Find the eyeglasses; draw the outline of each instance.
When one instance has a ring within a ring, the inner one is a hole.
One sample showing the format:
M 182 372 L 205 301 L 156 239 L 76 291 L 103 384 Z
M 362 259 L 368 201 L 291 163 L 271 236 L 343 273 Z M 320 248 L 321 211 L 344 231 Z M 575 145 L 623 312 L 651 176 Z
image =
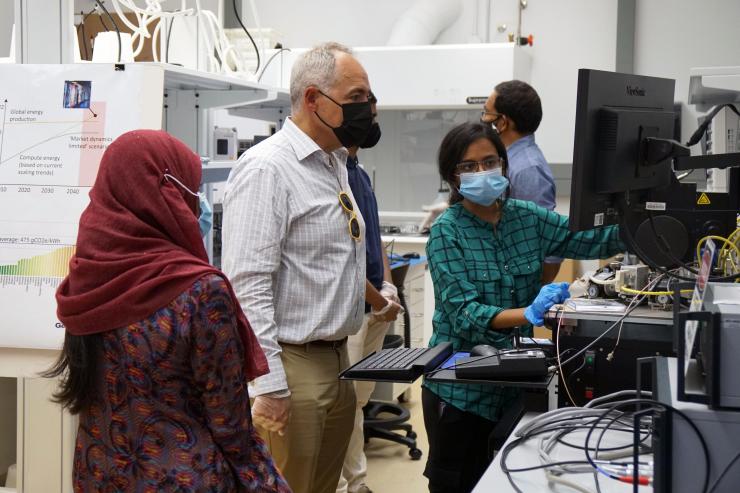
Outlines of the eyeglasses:
M 372 105 L 376 105 L 378 103 L 378 99 L 371 90 L 368 94 L 366 101 Z M 341 103 L 322 91 L 323 90 L 318 89 L 319 94 L 320 94 L 339 106 L 341 106 Z M 350 97 L 351 102 L 355 103 L 364 102 L 359 94 L 356 94 Z
M 504 116 L 503 114 L 496 113 L 483 110 L 481 113 L 480 118 L 480 122 L 486 124 L 495 124 L 500 118 Z M 490 116 L 494 117 L 493 118 L 492 121 L 486 118 Z
M 355 212 L 353 203 L 349 195 L 345 191 L 340 191 L 338 196 L 341 207 L 349 214 L 348 227 L 350 235 L 355 241 L 359 241 L 361 237 L 361 231 L 359 221 Z
M 479 161 L 464 161 L 457 164 L 455 168 L 456 174 L 473 173 L 479 171 L 479 165 L 483 166 L 484 170 L 490 170 L 502 167 L 504 161 L 500 156 L 495 156 Z
M 499 133 L 499 131 L 496 125 L 499 120 L 506 115 L 490 112 L 484 110 L 481 112 L 480 123 L 486 125 L 490 125 L 490 126 L 494 132 Z M 493 118 L 489 120 L 488 117 L 492 116 Z

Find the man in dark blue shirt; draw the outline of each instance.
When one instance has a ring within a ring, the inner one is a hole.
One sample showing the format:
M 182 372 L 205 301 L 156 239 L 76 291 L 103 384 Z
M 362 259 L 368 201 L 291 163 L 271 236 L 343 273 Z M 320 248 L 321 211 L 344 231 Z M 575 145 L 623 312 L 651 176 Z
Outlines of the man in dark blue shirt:
M 536 91 L 527 83 L 517 80 L 512 80 L 499 83 L 485 103 L 480 122 L 491 124 L 497 131 L 507 149 L 509 171 L 508 177 L 511 184 L 510 197 L 533 202 L 549 210 L 555 210 L 556 190 L 552 172 L 542 152 L 536 143 L 534 133 L 539 126 L 543 115 L 541 101 Z M 543 269 L 543 284 L 552 282 L 559 270 L 562 259 L 555 257 L 547 257 Z
M 377 203 L 369 176 L 359 164 L 357 156 L 358 148 L 349 148 L 349 155 L 347 160 L 348 180 L 356 203 L 364 219 L 366 228 L 365 238 L 366 248 L 366 313 L 363 325 L 359 332 L 348 339 L 348 349 L 350 364 L 354 364 L 369 354 L 382 348 L 383 340 L 391 322 L 395 320 L 401 310 L 396 289 L 392 282 L 388 258 L 382 245 L 381 238 Z M 367 469 L 367 461 L 364 453 L 363 408 L 367 403 L 375 387 L 375 382 L 354 381 L 357 401 L 355 424 L 345 459 L 337 493 L 372 493 L 364 482 Z M 377 126 L 374 130 L 378 134 L 364 143 L 362 147 L 371 147 L 379 140 L 380 130 Z

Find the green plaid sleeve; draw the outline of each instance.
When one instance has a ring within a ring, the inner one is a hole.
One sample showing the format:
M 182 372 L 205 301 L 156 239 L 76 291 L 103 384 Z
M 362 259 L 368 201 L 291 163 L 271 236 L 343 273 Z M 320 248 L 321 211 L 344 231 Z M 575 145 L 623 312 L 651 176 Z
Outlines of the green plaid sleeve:
M 610 257 L 626 249 L 619 237 L 619 229 L 618 225 L 595 228 L 591 230 L 576 232 L 570 232 L 568 217 L 556 213 L 540 207 L 536 207 L 535 211 L 539 218 L 540 235 L 547 255 L 575 259 L 600 259 Z
M 482 340 L 481 334 L 489 330 L 491 321 L 504 308 L 488 305 L 481 302 L 481 296 L 476 287 L 469 277 L 469 271 L 463 255 L 463 250 L 453 224 L 438 222 L 431 230 L 426 249 L 430 272 L 434 286 L 437 311 L 446 315 L 453 332 L 468 341 Z

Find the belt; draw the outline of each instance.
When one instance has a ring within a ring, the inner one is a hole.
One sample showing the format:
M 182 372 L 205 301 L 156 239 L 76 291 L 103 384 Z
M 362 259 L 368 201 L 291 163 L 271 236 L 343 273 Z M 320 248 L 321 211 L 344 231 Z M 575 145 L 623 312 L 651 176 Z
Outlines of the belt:
M 306 348 L 307 349 L 311 347 L 318 347 L 336 349 L 340 348 L 345 345 L 347 341 L 347 337 L 337 340 L 317 340 L 311 341 L 304 343 L 296 343 L 278 342 L 282 345 L 286 345 Z

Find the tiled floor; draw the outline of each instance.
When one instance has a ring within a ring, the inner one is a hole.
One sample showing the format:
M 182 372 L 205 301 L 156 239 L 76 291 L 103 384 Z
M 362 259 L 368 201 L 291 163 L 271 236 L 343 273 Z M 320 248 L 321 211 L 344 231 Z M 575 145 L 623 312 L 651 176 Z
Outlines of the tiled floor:
M 411 413 L 410 423 L 417 434 L 417 447 L 423 451 L 423 457 L 417 461 L 410 459 L 407 447 L 386 440 L 372 439 L 366 446 L 366 455 L 368 459 L 368 475 L 366 483 L 375 493 L 421 493 L 427 491 L 427 481 L 423 474 L 428 451 L 427 438 L 423 422 L 420 380 L 411 387 L 411 396 L 407 405 Z

